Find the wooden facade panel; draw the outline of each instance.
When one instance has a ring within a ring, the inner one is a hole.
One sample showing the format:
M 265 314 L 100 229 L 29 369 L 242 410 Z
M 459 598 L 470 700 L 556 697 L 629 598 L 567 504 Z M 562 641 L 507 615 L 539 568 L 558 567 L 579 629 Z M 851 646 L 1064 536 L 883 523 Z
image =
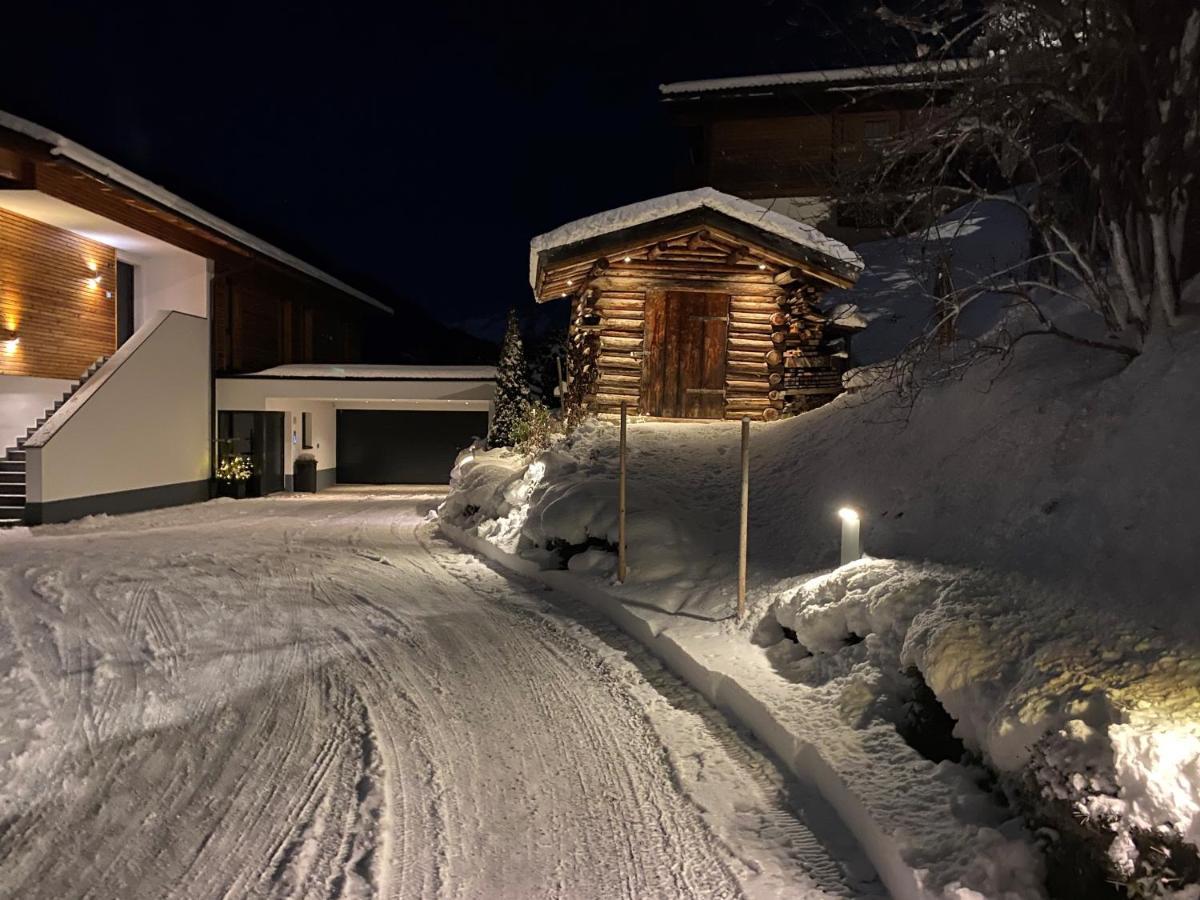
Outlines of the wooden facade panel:
M 116 281 L 116 251 L 111 247 L 0 209 L 0 341 L 15 333 L 18 342 L 0 347 L 0 374 L 67 379 L 76 379 L 98 358 L 112 354 L 116 343 L 116 306 L 114 297 Z
M 39 191 L 100 215 L 190 252 L 210 259 L 225 256 L 244 258 L 250 255 L 247 250 L 175 215 L 108 185 L 94 177 L 62 163 L 51 162 L 36 164 L 36 186 Z
M 828 184 L 834 142 L 833 125 L 831 116 L 790 116 L 714 121 L 710 130 L 709 164 L 712 183 L 725 186 L 736 185 L 743 196 L 779 196 L 818 193 Z

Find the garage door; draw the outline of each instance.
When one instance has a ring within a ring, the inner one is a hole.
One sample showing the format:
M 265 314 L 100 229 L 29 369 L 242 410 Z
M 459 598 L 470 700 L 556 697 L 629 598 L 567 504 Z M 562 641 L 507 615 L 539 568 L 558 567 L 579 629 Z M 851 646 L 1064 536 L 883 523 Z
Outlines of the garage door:
M 443 484 L 447 482 L 457 453 L 475 437 L 485 436 L 487 429 L 487 412 L 370 411 L 360 410 L 338 410 L 337 415 L 337 479 L 339 483 L 382 484 L 388 483 Z

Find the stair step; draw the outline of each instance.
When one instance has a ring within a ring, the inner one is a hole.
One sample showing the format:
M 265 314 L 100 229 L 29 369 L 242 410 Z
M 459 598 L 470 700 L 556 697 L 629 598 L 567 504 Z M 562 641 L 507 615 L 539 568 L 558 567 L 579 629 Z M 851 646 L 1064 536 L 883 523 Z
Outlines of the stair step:
M 24 462 L 26 458 L 26 451 L 11 447 L 7 449 L 6 454 L 7 461 L 14 462 Z
M 15 508 L 23 508 L 26 504 L 26 498 L 24 494 L 9 494 L 0 492 L 0 510 Z
M 15 520 L 19 522 L 23 521 L 24 517 L 24 506 L 0 506 L 0 520 Z
M 0 459 L 0 473 L 19 473 L 24 475 L 26 466 L 24 460 L 10 460 Z
M 25 483 L 25 473 L 24 468 L 18 471 L 0 471 L 0 491 L 12 488 L 14 489 L 18 487 L 23 491 Z

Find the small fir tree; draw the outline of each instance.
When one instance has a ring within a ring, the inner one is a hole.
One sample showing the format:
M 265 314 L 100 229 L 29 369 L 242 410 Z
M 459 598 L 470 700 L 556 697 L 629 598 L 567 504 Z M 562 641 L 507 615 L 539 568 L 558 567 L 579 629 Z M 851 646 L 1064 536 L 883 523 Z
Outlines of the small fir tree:
M 498 366 L 494 412 L 488 442 L 490 447 L 511 446 L 514 441 L 513 429 L 521 419 L 530 397 L 530 388 L 518 318 L 515 308 L 509 310 Z

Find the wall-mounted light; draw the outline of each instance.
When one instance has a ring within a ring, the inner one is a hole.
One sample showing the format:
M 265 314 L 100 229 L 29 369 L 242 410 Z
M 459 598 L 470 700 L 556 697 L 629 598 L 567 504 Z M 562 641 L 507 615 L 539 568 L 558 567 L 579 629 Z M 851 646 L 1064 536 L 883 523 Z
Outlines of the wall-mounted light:
M 16 352 L 20 342 L 20 337 L 15 331 L 5 330 L 0 333 L 0 347 L 6 355 L 10 355 Z
M 624 257 L 624 263 L 628 263 L 632 262 L 632 257 L 628 255 Z
M 102 278 L 99 274 L 94 276 L 86 280 L 86 284 L 92 289 L 96 289 L 100 285 Z
M 764 263 L 759 263 L 758 265 L 758 269 L 761 270 L 765 270 L 768 266 Z

